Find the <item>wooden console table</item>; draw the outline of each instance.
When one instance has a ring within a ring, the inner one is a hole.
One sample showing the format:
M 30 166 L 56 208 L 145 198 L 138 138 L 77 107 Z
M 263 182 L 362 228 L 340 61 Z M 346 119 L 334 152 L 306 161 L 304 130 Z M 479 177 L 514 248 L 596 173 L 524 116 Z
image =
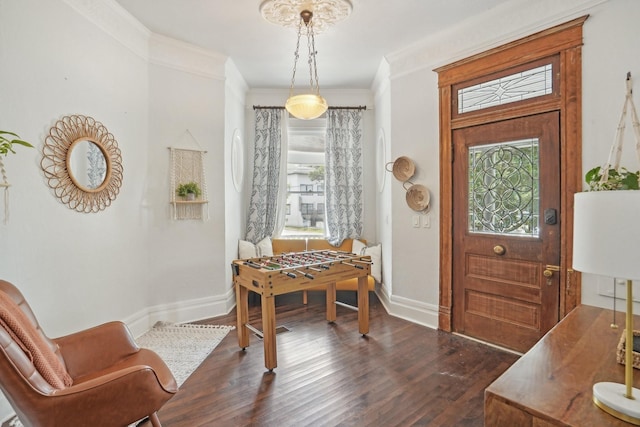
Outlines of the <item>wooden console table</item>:
M 592 387 L 594 383 L 605 381 L 624 383 L 624 366 L 616 362 L 616 348 L 624 328 L 624 313 L 618 313 L 616 317 L 619 329 L 611 329 L 613 311 L 582 305 L 573 310 L 531 349 L 485 390 L 485 426 L 531 426 L 536 427 L 559 426 L 627 426 L 631 425 L 611 416 L 597 407 L 592 400 Z M 640 388 L 640 369 L 634 371 L 634 387 Z M 636 330 L 640 328 L 640 317 L 635 316 L 634 323 Z

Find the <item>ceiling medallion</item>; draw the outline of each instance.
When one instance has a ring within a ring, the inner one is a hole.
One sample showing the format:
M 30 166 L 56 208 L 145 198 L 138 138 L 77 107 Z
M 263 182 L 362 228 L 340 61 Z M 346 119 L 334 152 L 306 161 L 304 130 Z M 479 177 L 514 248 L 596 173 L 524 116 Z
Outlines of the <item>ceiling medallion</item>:
M 348 0 L 264 0 L 260 6 L 260 11 L 264 19 L 275 24 L 289 28 L 298 29 L 300 14 L 303 10 L 313 11 L 314 32 L 318 33 L 340 21 L 348 17 L 353 9 L 352 2 Z

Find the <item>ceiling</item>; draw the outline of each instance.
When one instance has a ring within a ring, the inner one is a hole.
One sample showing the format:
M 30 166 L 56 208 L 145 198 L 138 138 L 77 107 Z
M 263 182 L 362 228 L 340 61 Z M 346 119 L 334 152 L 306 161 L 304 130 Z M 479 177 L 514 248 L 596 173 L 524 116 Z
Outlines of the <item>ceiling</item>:
M 231 58 L 250 88 L 286 88 L 290 86 L 297 31 L 276 25 L 262 18 L 259 8 L 262 0 L 115 0 L 152 32 L 190 43 Z M 315 36 L 319 82 L 321 88 L 342 89 L 369 89 L 382 59 L 436 33 L 511 0 L 350 0 L 354 8 L 349 17 Z M 309 78 L 305 55 L 300 55 L 296 85 L 307 85 Z

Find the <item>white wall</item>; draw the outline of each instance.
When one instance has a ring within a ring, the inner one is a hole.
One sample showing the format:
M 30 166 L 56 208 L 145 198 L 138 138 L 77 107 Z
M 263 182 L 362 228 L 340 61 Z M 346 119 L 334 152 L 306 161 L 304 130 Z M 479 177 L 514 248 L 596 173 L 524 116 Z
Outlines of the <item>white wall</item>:
M 640 26 L 637 21 L 640 16 L 640 2 L 633 0 L 612 0 L 590 11 L 591 16 L 585 24 L 583 55 L 583 172 L 605 163 L 621 116 L 626 91 L 625 74 L 631 71 L 633 82 L 634 100 L 636 108 L 640 108 L 640 59 L 638 41 L 640 37 Z M 612 289 L 612 278 L 607 278 L 584 274 L 583 278 L 582 291 L 582 302 L 586 304 L 612 308 L 612 298 L 601 296 Z M 635 144 L 629 111 L 627 118 L 622 165 L 634 171 L 640 169 L 634 148 Z M 624 287 L 618 288 L 618 297 L 624 297 Z M 624 310 L 624 304 L 618 303 L 618 310 Z M 640 298 L 640 292 L 635 292 L 634 299 Z M 636 304 L 633 311 L 638 312 L 640 306 Z
M 238 75 L 224 81 L 233 68 L 224 57 L 149 32 L 114 2 L 85 2 L 81 0 L 0 0 L 0 129 L 13 131 L 37 147 L 33 149 L 18 148 L 19 153 L 3 159 L 10 183 L 10 218 L 6 224 L 0 223 L 0 277 L 17 285 L 22 290 L 49 336 L 55 337 L 111 320 L 123 319 L 137 336 L 157 320 L 184 321 L 227 313 L 234 303 L 229 266 L 235 255 L 239 227 L 236 213 L 242 209 L 239 193 L 232 194 L 228 177 L 230 137 L 226 128 L 244 129 L 244 93 L 247 87 Z M 114 203 L 102 212 L 87 214 L 75 212 L 59 202 L 47 185 L 40 167 L 43 142 L 51 126 L 63 116 L 73 114 L 88 115 L 103 123 L 115 138 L 122 153 L 124 172 L 122 187 Z M 169 214 L 169 146 L 206 149 L 206 178 L 210 203 L 207 221 L 173 221 Z M 6 401 L 0 398 L 0 420 L 12 412 Z M 220 242 L 233 241 L 233 252 Z
M 151 291 L 146 304 L 160 310 L 163 320 L 180 321 L 212 316 L 229 309 L 229 303 L 232 299 L 226 277 L 229 269 L 224 245 L 219 244 L 225 240 L 225 210 L 224 195 L 226 191 L 225 172 L 225 145 L 229 143 L 225 133 L 225 58 L 173 40 L 153 35 L 150 41 L 149 92 L 149 137 L 146 151 L 149 164 L 145 195 L 148 233 L 147 252 L 150 257 L 146 277 Z M 204 221 L 172 220 L 169 202 L 169 146 L 174 147 L 206 151 L 204 168 L 208 199 Z M 166 304 L 186 301 L 208 308 L 204 310 L 196 309 L 190 314 Z
M 438 67 L 584 15 L 590 15 L 584 26 L 583 71 L 583 171 L 605 162 L 615 131 L 624 99 L 625 75 L 628 70 L 640 80 L 640 59 L 637 45 L 640 35 L 637 19 L 640 15 L 640 2 L 633 0 L 569 0 L 561 2 L 550 0 L 531 1 L 515 0 L 473 18 L 429 39 L 422 40 L 403 51 L 388 56 L 389 68 L 381 67 L 376 82 L 389 78 L 390 90 L 383 83 L 376 87 L 376 127 L 389 135 L 391 161 L 401 155 L 411 156 L 417 166 L 415 181 L 432 189 L 431 228 L 413 229 L 412 222 L 413 212 L 406 205 L 404 188 L 394 179 L 386 182 L 392 192 L 389 197 L 384 189 L 382 196 L 383 204 L 378 206 L 381 223 L 385 223 L 388 216 L 384 203 L 391 204 L 391 232 L 383 227 L 383 246 L 392 251 L 384 256 L 391 259 L 393 267 L 390 277 L 385 277 L 387 295 L 382 299 L 390 313 L 437 328 L 439 285 L 438 251 L 439 245 L 438 203 L 439 199 L 438 122 L 437 74 L 431 70 Z M 611 281 L 584 274 L 582 301 L 587 304 L 611 306 L 611 299 L 598 295 L 598 289 Z M 635 171 L 639 167 L 631 150 L 633 141 L 629 132 L 627 161 Z
M 231 268 L 230 267 L 231 261 L 238 257 L 238 239 L 244 239 L 244 232 L 246 212 L 244 204 L 244 199 L 246 186 L 245 182 L 250 180 L 250 175 L 247 175 L 246 159 L 246 147 L 252 142 L 247 139 L 245 128 L 245 100 L 248 87 L 232 61 L 227 61 L 226 68 L 225 122 L 224 153 L 224 203 L 225 217 L 224 221 L 225 243 L 225 264 L 224 268 L 225 276 L 224 283 L 225 289 L 231 292 L 233 288 Z M 238 155 L 237 167 L 243 171 L 241 181 L 238 188 L 234 185 L 232 174 L 234 170 L 232 166 L 233 137 L 238 134 L 242 150 Z M 220 203 L 220 197 L 215 197 L 216 203 Z
M 49 334 L 55 336 L 111 319 L 126 317 L 149 305 L 146 269 L 148 262 L 144 213 L 141 209 L 147 170 L 148 110 L 147 62 L 86 20 L 62 1 L 17 1 L 0 2 L 0 81 L 2 129 L 16 132 L 37 147 L 4 159 L 12 186 L 10 193 L 10 221 L 0 226 L 0 269 L 2 278 L 18 285 L 29 300 Z M 124 171 L 124 182 L 117 198 L 107 210 L 95 214 L 78 213 L 61 204 L 47 186 L 39 165 L 43 142 L 51 126 L 61 117 L 70 114 L 84 114 L 102 122 L 114 136 L 122 152 Z
M 389 72 L 389 66 L 386 60 L 382 60 L 374 83 L 375 103 L 375 139 L 376 209 L 377 213 L 376 220 L 376 228 L 382 250 L 382 283 L 379 294 L 383 303 L 388 307 L 392 292 L 392 249 L 393 235 L 391 226 L 393 219 L 391 197 L 392 193 L 393 175 L 387 171 L 387 164 L 393 161 L 391 154 L 391 149 L 393 142 L 391 138 L 391 106 Z

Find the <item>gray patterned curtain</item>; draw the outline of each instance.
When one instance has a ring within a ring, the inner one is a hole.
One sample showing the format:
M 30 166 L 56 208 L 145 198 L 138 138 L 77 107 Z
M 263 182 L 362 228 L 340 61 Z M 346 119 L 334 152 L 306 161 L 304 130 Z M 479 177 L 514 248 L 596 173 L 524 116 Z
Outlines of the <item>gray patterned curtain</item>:
M 362 111 L 355 109 L 329 109 L 327 113 L 327 131 L 325 144 L 326 182 L 326 211 L 327 239 L 333 246 L 338 246 L 347 238 L 358 238 L 362 235 L 363 221 L 363 205 L 362 137 Z
M 255 139 L 253 177 L 252 189 L 248 213 L 246 232 L 246 240 L 255 243 L 268 236 L 272 236 L 276 230 L 278 219 L 279 190 L 281 179 L 282 139 L 282 130 L 281 123 L 284 110 L 275 108 L 257 108 L 255 112 Z

